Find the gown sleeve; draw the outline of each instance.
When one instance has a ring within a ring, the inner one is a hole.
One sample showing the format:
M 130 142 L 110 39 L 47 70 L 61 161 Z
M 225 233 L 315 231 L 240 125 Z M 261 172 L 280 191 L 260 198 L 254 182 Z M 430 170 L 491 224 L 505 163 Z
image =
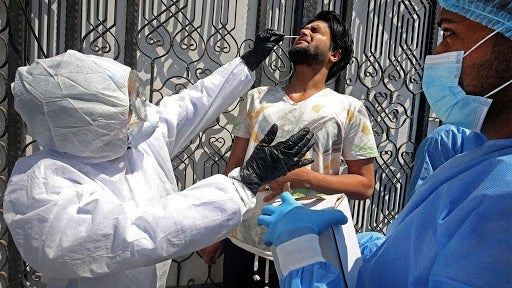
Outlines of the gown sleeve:
M 243 212 L 250 206 L 249 199 L 242 199 L 241 195 L 253 195 L 250 191 L 237 181 L 222 175 L 215 175 L 201 181 L 178 193 L 172 193 L 146 203 L 138 203 L 129 197 L 122 198 L 112 193 L 112 189 L 94 181 L 63 163 L 49 159 L 44 159 L 34 163 L 21 161 L 19 166 L 31 167 L 24 171 L 14 169 L 4 198 L 4 217 L 17 247 L 23 257 L 29 264 L 49 278 L 66 279 L 85 277 L 98 277 L 118 272 L 156 264 L 172 258 L 196 251 L 228 236 L 241 221 Z M 142 189 L 136 193 L 145 193 Z
M 277 270 L 281 272 L 280 283 L 280 288 L 305 288 L 314 287 L 337 288 L 344 288 L 346 285 L 339 270 L 323 258 L 321 254 L 320 245 L 318 239 L 318 235 L 308 234 L 309 235 L 300 236 L 278 246 L 275 250 L 274 256 L 275 264 L 278 265 Z
M 284 278 L 280 279 L 280 288 L 307 288 L 314 287 L 337 288 L 347 287 L 343 283 L 339 271 L 332 266 L 329 262 L 317 262 L 312 264 L 290 271 Z
M 237 99 L 245 94 L 250 88 L 254 81 L 254 73 L 249 70 L 241 58 L 237 58 L 219 68 L 210 75 L 184 90 L 178 94 L 166 97 L 160 102 L 160 117 L 164 119 L 168 132 L 168 147 L 170 155 L 174 155 L 190 141 L 195 136 L 209 125 L 222 113 Z

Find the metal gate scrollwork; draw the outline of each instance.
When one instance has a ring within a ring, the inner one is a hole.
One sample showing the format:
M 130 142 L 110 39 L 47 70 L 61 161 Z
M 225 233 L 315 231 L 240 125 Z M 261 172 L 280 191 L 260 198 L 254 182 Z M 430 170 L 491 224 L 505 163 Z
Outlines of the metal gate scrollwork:
M 369 1 L 362 3 L 354 1 L 352 27 L 355 43 L 355 53 L 353 61 L 347 71 L 346 85 L 348 94 L 358 97 L 363 101 L 370 115 L 380 155 L 376 160 L 376 185 L 374 193 L 370 201 L 352 201 L 351 207 L 357 231 L 375 231 L 384 232 L 387 225 L 394 219 L 405 203 L 405 196 L 412 169 L 416 144 L 426 135 L 425 126 L 427 120 L 425 99 L 421 95 L 422 64 L 425 57 L 430 52 L 436 9 L 435 1 Z

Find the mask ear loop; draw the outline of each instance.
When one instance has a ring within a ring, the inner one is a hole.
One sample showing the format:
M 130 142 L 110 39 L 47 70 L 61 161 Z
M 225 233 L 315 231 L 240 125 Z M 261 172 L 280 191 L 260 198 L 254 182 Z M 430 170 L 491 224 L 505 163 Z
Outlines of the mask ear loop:
M 491 33 L 480 41 L 469 50 L 468 51 L 464 53 L 463 57 L 467 56 L 470 53 L 484 42 L 493 36 L 501 30 L 503 28 L 500 28 Z M 512 83 L 512 79 L 492 91 L 483 97 L 486 98 L 492 95 L 503 88 Z
M 496 30 L 484 38 L 471 48 L 471 49 L 464 53 L 463 57 L 465 57 L 475 49 L 487 40 L 493 36 L 501 30 L 502 29 L 497 29 L 499 30 Z
M 499 87 L 495 89 L 486 95 L 482 97 L 486 98 L 492 95 L 503 88 L 512 83 L 512 79 L 510 80 Z

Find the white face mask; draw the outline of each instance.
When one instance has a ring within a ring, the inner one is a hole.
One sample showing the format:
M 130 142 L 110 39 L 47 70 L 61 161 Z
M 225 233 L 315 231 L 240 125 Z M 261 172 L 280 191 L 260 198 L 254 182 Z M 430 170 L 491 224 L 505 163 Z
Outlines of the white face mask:
M 483 97 L 479 96 L 468 95 L 458 84 L 462 67 L 463 58 L 499 31 L 495 31 L 478 43 L 467 52 L 461 51 L 448 52 L 437 55 L 430 55 L 426 57 L 422 84 L 424 92 L 430 105 L 437 116 L 445 123 L 454 125 L 476 131 L 480 131 L 487 112 L 493 100 L 486 98 L 504 88 L 512 82 L 511 80 L 489 93 Z

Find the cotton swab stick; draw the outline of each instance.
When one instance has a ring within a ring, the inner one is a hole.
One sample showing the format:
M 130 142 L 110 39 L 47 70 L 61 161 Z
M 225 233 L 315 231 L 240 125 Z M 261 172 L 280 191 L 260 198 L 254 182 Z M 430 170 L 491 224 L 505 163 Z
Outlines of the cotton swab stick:
M 284 38 L 296 38 L 300 36 L 298 36 L 288 35 L 290 36 L 284 36 Z

